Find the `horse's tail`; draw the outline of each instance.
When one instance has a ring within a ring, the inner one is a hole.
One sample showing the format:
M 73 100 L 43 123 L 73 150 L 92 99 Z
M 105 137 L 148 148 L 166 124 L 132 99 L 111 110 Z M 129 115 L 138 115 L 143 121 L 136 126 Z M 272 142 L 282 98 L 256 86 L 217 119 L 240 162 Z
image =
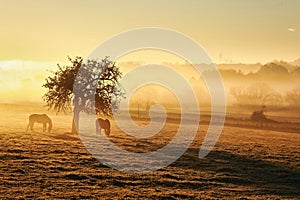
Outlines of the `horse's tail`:
M 110 133 L 110 129 L 111 125 L 109 120 L 108 119 L 104 120 L 107 122 L 108 126 L 107 130 L 108 136 Z

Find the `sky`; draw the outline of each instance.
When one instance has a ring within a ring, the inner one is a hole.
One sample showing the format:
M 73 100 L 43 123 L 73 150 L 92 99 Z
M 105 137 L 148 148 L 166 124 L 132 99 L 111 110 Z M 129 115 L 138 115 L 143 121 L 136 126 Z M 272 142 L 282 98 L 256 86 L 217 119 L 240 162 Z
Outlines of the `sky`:
M 24 0 L 20 1 L 14 0 L 0 0 L 0 20 L 1 24 L 0 39 L 0 92 L 10 92 L 5 85 L 10 85 L 10 89 L 19 88 L 23 80 L 38 81 L 35 77 L 39 75 L 41 70 L 52 69 L 56 63 L 67 63 L 67 55 L 72 57 L 79 56 L 86 57 L 99 44 L 112 36 L 125 31 L 141 27 L 159 27 L 171 29 L 182 33 L 193 39 L 203 47 L 215 63 L 265 63 L 275 59 L 280 60 L 292 61 L 300 57 L 300 1 L 294 0 L 253 0 L 249 1 L 239 0 L 218 1 L 214 0 L 189 0 L 185 1 L 177 0 L 170 1 L 166 0 L 126 0 L 122 1 L 114 0 L 109 1 L 91 0 L 82 1 L 76 0 Z M 3 71 L 11 70 L 22 71 L 21 75 L 15 77 L 16 81 L 9 81 L 9 75 Z M 135 57 L 128 57 L 129 60 L 146 60 L 150 57 L 140 55 Z M 166 61 L 167 57 L 154 56 L 157 61 Z
M 190 0 L 186 1 L 176 0 L 171 1 L 163 0 L 158 1 L 136 0 L 116 1 L 118 0 L 107 1 L 89 0 L 85 1 L 73 0 L 45 0 L 41 1 L 33 0 L 25 0 L 21 1 L 11 0 L 1 1 L 1 8 L 0 17 L 1 21 L 0 42 L 1 46 L 0 60 L 54 61 L 59 62 L 64 61 L 67 55 L 74 56 L 86 56 L 99 44 L 109 37 L 124 31 L 140 27 L 164 27 L 178 31 L 194 39 L 207 50 L 208 54 L 218 63 L 220 56 L 238 62 L 265 62 L 275 59 L 292 60 L 298 58 L 300 54 L 300 11 L 300 1 L 294 0 L 254 0 L 250 1 L 232 0 L 226 1 L 206 0 Z

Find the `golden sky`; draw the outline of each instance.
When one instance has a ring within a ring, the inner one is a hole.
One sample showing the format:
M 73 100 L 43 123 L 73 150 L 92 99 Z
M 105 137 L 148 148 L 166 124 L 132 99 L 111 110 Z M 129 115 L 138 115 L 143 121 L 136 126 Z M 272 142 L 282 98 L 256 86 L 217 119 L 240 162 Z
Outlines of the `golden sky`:
M 108 1 L 92 0 L 81 1 L 77 0 L 0 0 L 0 19 L 1 23 L 0 40 L 0 85 L 1 101 L 12 98 L 19 99 L 25 98 L 21 91 L 28 91 L 33 85 L 40 88 L 46 69 L 55 69 L 55 63 L 65 63 L 68 56 L 86 56 L 99 44 L 112 36 L 121 32 L 140 27 L 160 27 L 172 29 L 180 32 L 192 38 L 205 48 L 207 52 L 216 63 L 232 62 L 255 63 L 259 62 L 264 63 L 275 59 L 280 60 L 292 61 L 300 57 L 300 1 L 294 0 L 254 0 L 250 1 L 232 0 L 227 1 L 205 0 L 153 0 L 112 0 Z M 42 89 L 37 89 L 32 98 L 41 96 Z M 140 55 L 129 60 L 149 59 Z M 161 59 L 156 53 L 155 60 Z
M 89 0 L 84 1 L 74 0 L 24 0 L 20 1 L 14 0 L 1 1 L 0 21 L 2 27 L 0 33 L 0 60 L 12 60 L 51 61 L 60 62 L 65 61 L 66 56 L 86 56 L 99 44 L 111 36 L 124 31 L 139 27 L 152 26 L 170 28 L 185 34 L 191 37 L 204 47 L 215 62 L 219 62 L 221 53 L 223 61 L 246 62 L 267 62 L 275 59 L 292 60 L 300 57 L 300 1 L 294 0 L 256 0 L 248 1 L 232 0 L 228 1 L 204 0 L 189 0 L 185 1 L 177 0 L 170 1 L 166 0 L 155 1 L 145 0 L 126 0 L 122 1 L 114 0 L 109 1 Z

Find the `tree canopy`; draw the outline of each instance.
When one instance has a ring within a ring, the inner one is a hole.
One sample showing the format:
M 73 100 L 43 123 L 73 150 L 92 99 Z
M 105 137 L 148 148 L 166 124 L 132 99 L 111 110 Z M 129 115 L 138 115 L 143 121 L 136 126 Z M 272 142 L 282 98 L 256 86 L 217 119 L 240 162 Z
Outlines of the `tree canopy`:
M 118 105 L 120 98 L 124 97 L 122 88 L 120 86 L 118 80 L 121 78 L 122 74 L 117 66 L 107 57 L 101 60 L 87 60 L 85 63 L 81 57 L 77 57 L 73 60 L 69 58 L 71 65 L 62 67 L 58 64 L 58 71 L 52 71 L 52 76 L 50 76 L 46 79 L 46 83 L 43 85 L 47 90 L 42 99 L 46 102 L 49 109 L 53 109 L 58 112 L 65 112 L 71 109 L 72 103 L 73 100 L 73 109 L 75 124 L 79 119 L 79 112 L 83 111 L 88 114 L 95 113 L 110 116 L 112 112 L 118 109 Z

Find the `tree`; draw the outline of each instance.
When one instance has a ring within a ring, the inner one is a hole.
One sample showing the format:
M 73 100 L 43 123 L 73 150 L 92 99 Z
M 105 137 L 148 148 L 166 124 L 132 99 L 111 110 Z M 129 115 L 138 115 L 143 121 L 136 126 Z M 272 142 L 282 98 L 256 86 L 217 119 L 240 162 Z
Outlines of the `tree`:
M 286 101 L 290 107 L 297 108 L 299 108 L 300 106 L 300 86 L 298 86 L 298 87 L 288 92 L 287 93 L 285 97 Z
M 269 107 L 276 107 L 282 105 L 282 99 L 281 95 L 270 87 L 265 83 L 257 83 L 248 87 L 233 87 L 230 92 L 236 101 L 237 105 L 242 106 L 250 107 L 257 106 L 262 107 L 260 106 L 266 105 Z
M 61 67 L 58 63 L 58 71 L 52 72 L 53 76 L 46 77 L 46 83 L 43 85 L 47 90 L 42 99 L 46 102 L 49 109 L 53 109 L 57 112 L 65 112 L 71 109 L 71 103 L 73 100 L 73 115 L 72 132 L 77 134 L 76 127 L 78 130 L 79 120 L 79 115 L 82 111 L 88 114 L 94 113 L 109 116 L 118 109 L 118 104 L 120 101 L 120 97 L 124 97 L 124 94 L 118 82 L 122 75 L 118 67 L 116 67 L 115 63 L 111 61 L 106 57 L 100 61 L 96 60 L 87 60 L 85 63 L 81 57 L 77 57 L 73 60 L 69 58 L 71 65 L 69 66 Z M 73 91 L 74 88 L 80 92 Z

